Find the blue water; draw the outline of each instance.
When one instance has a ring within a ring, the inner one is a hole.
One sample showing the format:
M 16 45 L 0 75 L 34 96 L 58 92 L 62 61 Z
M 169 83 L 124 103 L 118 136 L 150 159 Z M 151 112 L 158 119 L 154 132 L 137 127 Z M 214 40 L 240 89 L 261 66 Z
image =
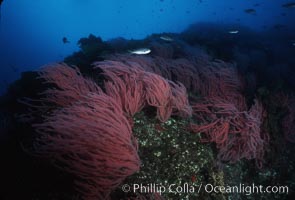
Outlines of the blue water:
M 62 60 L 67 56 L 78 50 L 77 42 L 81 37 L 86 37 L 91 33 L 106 40 L 118 37 L 123 37 L 127 39 L 142 39 L 154 33 L 170 32 L 179 33 L 183 31 L 191 24 L 201 22 L 213 22 L 219 24 L 227 24 L 248 27 L 254 31 L 263 32 L 267 38 L 270 33 L 275 39 L 277 33 L 280 38 L 288 37 L 290 44 L 274 45 L 279 51 L 284 50 L 286 45 L 291 47 L 292 36 L 295 40 L 294 24 L 295 14 L 295 8 L 285 8 L 281 5 L 290 1 L 282 0 L 228 0 L 224 1 L 218 0 L 130 0 L 126 1 L 112 0 L 55 0 L 47 1 L 25 0 L 3 0 L 1 7 L 0 44 L 0 93 L 4 92 L 9 83 L 17 79 L 22 71 L 35 70 L 45 64 Z M 247 13 L 244 9 L 255 9 L 255 13 Z M 69 42 L 64 44 L 61 39 L 65 36 Z M 282 29 L 275 25 L 283 25 Z

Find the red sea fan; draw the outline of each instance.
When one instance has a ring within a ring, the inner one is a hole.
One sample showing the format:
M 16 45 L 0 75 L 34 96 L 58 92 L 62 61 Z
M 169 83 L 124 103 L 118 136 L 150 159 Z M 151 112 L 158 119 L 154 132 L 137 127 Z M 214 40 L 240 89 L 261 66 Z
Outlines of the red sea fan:
M 263 121 L 263 116 L 264 110 L 262 104 L 256 99 L 254 103 L 248 112 L 244 112 L 238 115 L 238 117 L 231 125 L 230 136 L 226 143 L 220 147 L 219 155 L 218 155 L 221 160 L 234 162 L 243 158 L 250 159 L 255 159 L 257 167 L 261 168 L 263 163 L 264 158 L 263 158 L 266 147 L 269 141 L 268 133 L 265 133 L 261 130 Z
M 44 79 L 45 83 L 54 84 L 54 88 L 48 89 L 43 93 L 47 96 L 41 100 L 45 101 L 50 102 L 60 106 L 66 106 L 73 102 L 79 100 L 86 94 L 90 92 L 101 93 L 102 91 L 99 86 L 96 85 L 96 83 L 89 79 L 83 77 L 80 72 L 78 68 L 73 66 L 71 67 L 63 63 L 53 64 L 43 67 L 39 73 L 40 78 Z
M 194 117 L 197 121 L 202 122 L 199 124 L 191 124 L 191 127 L 194 132 L 201 132 L 205 134 L 205 136 L 202 140 L 205 142 L 215 142 L 218 148 L 222 146 L 227 142 L 230 131 L 230 125 L 231 127 L 239 116 L 241 114 L 233 104 L 223 100 L 219 98 L 214 99 L 204 99 L 200 102 L 198 102 L 193 105 Z
M 144 71 L 136 62 L 131 62 L 125 61 L 126 65 L 122 62 L 116 61 L 106 61 L 102 62 L 97 62 L 93 65 L 102 69 L 104 73 L 111 83 L 107 82 L 105 83 L 106 89 L 107 94 L 112 96 L 120 102 L 127 113 L 132 116 L 142 108 L 146 102 L 149 106 L 153 106 L 157 108 L 157 116 L 160 121 L 166 121 L 170 116 L 172 112 L 171 101 L 172 94 L 170 86 L 167 80 L 160 76 L 156 74 L 149 72 Z
M 177 115 L 185 118 L 193 116 L 192 115 L 192 109 L 189 103 L 188 98 L 187 91 L 184 85 L 181 83 L 180 82 L 176 83 L 169 81 L 172 93 L 172 100 L 171 98 L 172 104 L 172 113 L 173 115 Z
M 240 93 L 243 89 L 243 85 L 235 65 L 218 60 L 217 61 L 211 62 L 204 65 L 197 65 L 198 73 L 199 82 L 197 91 L 204 97 L 213 99 L 217 97 L 227 101 L 227 102 L 232 103 L 241 111 L 246 110 L 247 108 L 244 96 Z
M 79 191 L 83 199 L 108 199 L 111 192 L 128 176 L 139 170 L 140 161 L 137 152 L 137 143 L 134 137 L 129 123 L 124 114 L 121 106 L 114 98 L 107 96 L 95 82 L 82 76 L 78 68 L 74 67 L 70 67 L 65 64 L 54 64 L 41 69 L 40 78 L 44 79 L 46 83 L 50 83 L 53 88 L 47 90 L 42 94 L 46 96 L 40 100 L 43 106 L 35 106 L 30 104 L 36 100 L 32 100 L 24 103 L 41 111 L 51 105 L 50 112 L 43 112 L 44 121 L 33 124 L 38 134 L 34 145 L 37 154 L 41 156 L 51 158 L 56 166 L 74 176 L 77 190 Z
M 76 102 L 71 105 L 55 111 L 43 123 L 34 125 L 39 135 L 36 145 L 39 154 L 51 157 L 57 167 L 75 176 L 77 189 L 82 195 L 84 199 L 107 199 L 111 191 L 113 190 L 128 176 L 139 170 L 140 161 L 137 152 L 137 145 L 135 140 L 132 135 L 131 128 L 121 108 L 113 98 L 103 94 L 88 93 L 82 100 Z
M 135 113 L 140 111 L 144 106 L 149 105 L 157 108 L 157 117 L 160 121 L 164 122 L 170 117 L 172 113 L 183 117 L 187 117 L 191 116 L 191 108 L 189 104 L 186 89 L 181 83 L 176 84 L 154 73 L 145 71 L 139 63 L 146 63 L 146 57 L 138 57 L 137 55 L 136 62 L 127 60 L 117 61 L 106 61 L 94 63 L 95 67 L 101 68 L 106 76 L 107 80 L 105 84 L 106 93 L 116 99 L 120 104 L 128 117 L 132 117 Z M 121 59 L 127 59 L 127 56 L 121 57 Z M 144 67 L 147 68 L 148 64 Z M 152 61 L 151 57 L 149 61 Z
M 144 75 L 143 79 L 146 96 L 146 100 L 148 104 L 148 105 L 153 106 L 157 108 L 157 117 L 161 122 L 167 121 L 167 119 L 171 116 L 172 110 L 172 106 L 171 102 L 172 94 L 171 88 L 167 80 L 160 76 L 156 74 L 148 72 L 147 71 Z
M 191 128 L 193 132 L 204 134 L 203 141 L 206 142 L 215 142 L 218 150 L 218 158 L 223 161 L 235 162 L 243 158 L 250 159 L 255 159 L 258 167 L 262 167 L 263 157 L 265 148 L 268 142 L 268 134 L 263 132 L 261 128 L 263 121 L 263 113 L 264 111 L 261 103 L 257 99 L 249 111 L 239 111 L 234 104 L 221 99 L 215 98 L 216 99 L 207 100 L 206 102 L 196 103 L 193 105 L 194 115 L 195 119 L 202 123 L 198 124 L 191 124 Z
M 132 117 L 136 113 L 140 111 L 145 105 L 145 96 L 143 83 L 142 78 L 144 73 L 143 69 L 137 66 L 136 63 L 132 63 L 132 67 L 120 62 L 112 61 L 104 61 L 102 62 L 96 62 L 94 67 L 98 67 L 102 69 L 107 79 L 104 84 L 105 88 L 107 94 L 115 99 L 121 106 L 128 117 Z
M 69 66 L 64 63 L 54 63 L 56 64 L 51 64 L 44 67 L 38 72 L 39 78 L 43 80 L 43 83 L 47 84 L 50 88 L 41 93 L 42 97 L 39 99 L 23 98 L 19 100 L 19 102 L 28 106 L 30 111 L 22 115 L 18 115 L 18 119 L 24 122 L 34 121 L 35 117 L 43 113 L 46 118 L 47 112 L 56 109 L 60 107 L 68 106 L 75 102 L 80 100 L 89 93 L 95 93 L 100 94 L 104 92 L 101 89 L 95 82 L 90 79 L 83 77 L 80 71 L 77 67 L 73 66 Z

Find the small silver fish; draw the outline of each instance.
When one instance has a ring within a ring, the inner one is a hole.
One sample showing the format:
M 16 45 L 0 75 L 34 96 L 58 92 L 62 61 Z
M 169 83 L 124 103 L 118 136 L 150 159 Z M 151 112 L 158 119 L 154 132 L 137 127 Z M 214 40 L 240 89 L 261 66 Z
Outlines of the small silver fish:
M 228 31 L 228 33 L 232 34 L 236 34 L 240 32 L 237 30 L 230 30 L 232 31 Z
M 167 36 L 160 36 L 160 40 L 161 39 L 165 41 L 172 42 L 173 40 L 171 37 Z
M 146 48 L 139 48 L 141 49 L 137 49 L 129 51 L 129 53 L 133 54 L 142 55 L 148 54 L 152 51 L 150 49 Z

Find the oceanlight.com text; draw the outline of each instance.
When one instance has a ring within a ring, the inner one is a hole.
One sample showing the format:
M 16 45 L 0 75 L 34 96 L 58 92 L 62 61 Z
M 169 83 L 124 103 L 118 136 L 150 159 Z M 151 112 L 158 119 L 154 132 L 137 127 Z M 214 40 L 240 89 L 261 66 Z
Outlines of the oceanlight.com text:
M 220 193 L 227 194 L 234 193 L 238 193 L 246 195 L 257 194 L 267 193 L 280 194 L 288 194 L 289 190 L 288 186 L 269 186 L 255 185 L 254 183 L 250 185 L 241 184 L 237 185 L 231 185 L 231 186 L 207 184 L 194 185 L 186 183 L 180 185 L 174 184 L 159 184 L 152 183 L 148 184 L 125 184 L 121 187 L 123 192 L 142 193 L 155 193 L 162 194 L 166 193 L 179 194 L 185 194 L 183 193 L 190 194 L 199 193 L 203 191 L 207 193 L 216 193 L 216 194 Z

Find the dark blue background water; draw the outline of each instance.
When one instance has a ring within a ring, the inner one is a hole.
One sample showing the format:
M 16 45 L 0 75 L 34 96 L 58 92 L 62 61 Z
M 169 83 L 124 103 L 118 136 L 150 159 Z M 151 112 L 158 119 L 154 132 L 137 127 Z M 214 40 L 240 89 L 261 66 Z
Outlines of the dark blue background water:
M 0 47 L 0 94 L 4 91 L 8 84 L 19 77 L 20 73 L 27 70 L 34 70 L 47 63 L 60 61 L 73 52 L 78 50 L 77 41 L 82 37 L 86 37 L 91 33 L 105 40 L 118 37 L 141 39 L 153 33 L 172 32 L 178 33 L 183 31 L 191 24 L 199 22 L 211 22 L 233 26 L 243 25 L 262 33 L 267 39 L 271 35 L 272 48 L 277 48 L 277 52 L 286 52 L 284 59 L 292 57 L 291 49 L 295 41 L 295 8 L 286 8 L 281 5 L 290 1 L 282 0 L 168 0 L 130 0 L 126 1 L 112 0 L 53 0 L 49 1 L 23 0 L 4 0 L 1 6 Z M 255 9 L 257 13 L 247 13 L 244 9 Z M 62 41 L 63 36 L 71 42 L 64 45 Z

